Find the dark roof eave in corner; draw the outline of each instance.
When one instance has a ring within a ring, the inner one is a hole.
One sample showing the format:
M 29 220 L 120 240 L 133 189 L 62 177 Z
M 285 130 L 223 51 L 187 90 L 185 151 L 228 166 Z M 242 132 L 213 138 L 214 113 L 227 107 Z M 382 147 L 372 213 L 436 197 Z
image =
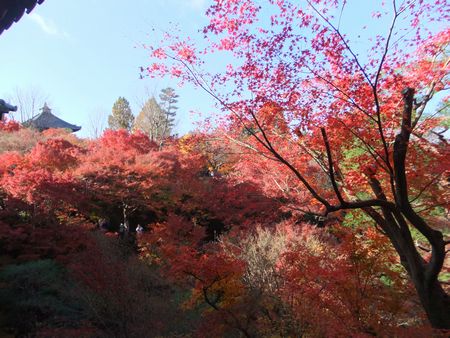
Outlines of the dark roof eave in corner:
M 32 11 L 37 4 L 42 4 L 45 0 L 16 0 L 14 1 L 0 1 L 0 35 L 6 30 L 10 28 L 13 23 L 19 21 L 25 12 L 28 14 Z

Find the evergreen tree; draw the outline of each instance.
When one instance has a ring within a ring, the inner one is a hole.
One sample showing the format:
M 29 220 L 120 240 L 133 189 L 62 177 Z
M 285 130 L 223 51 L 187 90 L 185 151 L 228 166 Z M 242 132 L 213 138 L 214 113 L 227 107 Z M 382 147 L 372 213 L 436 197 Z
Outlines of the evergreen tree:
M 134 121 L 134 117 L 131 110 L 129 102 L 123 97 L 119 97 L 112 107 L 112 112 L 108 118 L 108 122 L 109 128 L 114 130 L 121 129 L 131 130 Z
M 166 124 L 167 134 L 170 135 L 174 126 L 175 116 L 176 116 L 176 112 L 178 108 L 176 105 L 179 96 L 176 94 L 174 89 L 170 87 L 161 90 L 160 96 L 160 105 L 164 112 L 166 117 Z

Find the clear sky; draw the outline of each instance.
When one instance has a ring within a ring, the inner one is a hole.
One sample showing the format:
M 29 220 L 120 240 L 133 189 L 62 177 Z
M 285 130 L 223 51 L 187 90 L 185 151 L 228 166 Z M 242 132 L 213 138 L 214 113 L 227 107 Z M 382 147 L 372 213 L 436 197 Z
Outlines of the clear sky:
M 200 111 L 211 110 L 212 102 L 208 96 L 191 87 L 179 88 L 175 80 L 139 79 L 139 67 L 149 65 L 147 52 L 139 45 L 158 41 L 152 34 L 152 28 L 162 31 L 170 29 L 173 24 L 177 22 L 187 35 L 197 35 L 197 30 L 205 24 L 206 20 L 204 13 L 209 0 L 134 0 L 130 1 L 118 0 L 45 0 L 43 4 L 35 7 L 30 15 L 24 15 L 20 21 L 12 26 L 0 36 L 0 98 L 7 98 L 17 87 L 26 89 L 32 86 L 49 95 L 50 106 L 58 116 L 69 122 L 84 127 L 76 134 L 82 137 L 89 137 L 89 116 L 104 110 L 108 115 L 114 102 L 120 95 L 125 97 L 130 101 L 134 115 L 139 113 L 139 103 L 146 98 L 147 93 L 157 95 L 160 90 L 168 86 L 174 87 L 180 96 L 179 105 L 177 132 L 181 134 L 193 129 L 191 111 Z

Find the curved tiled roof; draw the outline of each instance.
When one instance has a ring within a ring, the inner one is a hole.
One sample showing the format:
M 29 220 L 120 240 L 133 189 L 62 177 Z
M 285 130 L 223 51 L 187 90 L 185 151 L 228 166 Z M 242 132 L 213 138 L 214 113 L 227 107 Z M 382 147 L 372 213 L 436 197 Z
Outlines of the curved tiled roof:
M 53 128 L 58 128 L 69 129 L 73 132 L 80 131 L 81 127 L 69 123 L 57 117 L 51 113 L 51 109 L 45 104 L 42 109 L 42 113 L 23 123 L 24 126 L 38 129 L 40 131 Z
M 14 22 L 18 22 L 25 12 L 29 14 L 37 4 L 42 4 L 45 0 L 0 0 L 0 35 L 11 26 Z

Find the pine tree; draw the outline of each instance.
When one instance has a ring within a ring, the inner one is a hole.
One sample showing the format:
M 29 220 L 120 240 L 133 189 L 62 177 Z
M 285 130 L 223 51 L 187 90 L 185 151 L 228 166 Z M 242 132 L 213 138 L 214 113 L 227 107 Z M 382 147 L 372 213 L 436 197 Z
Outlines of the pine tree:
M 170 135 L 174 126 L 175 116 L 176 116 L 176 112 L 178 108 L 176 105 L 179 96 L 176 94 L 174 89 L 170 87 L 161 90 L 160 96 L 160 105 L 164 112 L 166 116 L 166 122 L 167 134 Z
M 123 97 L 119 97 L 112 107 L 112 113 L 108 117 L 108 122 L 109 128 L 114 130 L 121 129 L 131 130 L 134 121 L 134 117 L 131 110 L 129 102 Z

